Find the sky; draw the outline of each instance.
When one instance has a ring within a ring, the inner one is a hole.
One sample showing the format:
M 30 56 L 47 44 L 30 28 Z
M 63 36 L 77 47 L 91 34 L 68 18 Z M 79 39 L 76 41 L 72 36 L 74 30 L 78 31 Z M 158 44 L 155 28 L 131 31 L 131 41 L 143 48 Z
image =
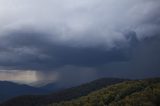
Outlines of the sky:
M 54 82 L 64 86 L 69 86 L 82 83 L 102 77 L 138 78 L 155 77 L 160 77 L 160 11 L 160 0 L 83 0 L 0 0 L 0 80 L 5 80 L 28 84 L 43 82 L 44 83 Z

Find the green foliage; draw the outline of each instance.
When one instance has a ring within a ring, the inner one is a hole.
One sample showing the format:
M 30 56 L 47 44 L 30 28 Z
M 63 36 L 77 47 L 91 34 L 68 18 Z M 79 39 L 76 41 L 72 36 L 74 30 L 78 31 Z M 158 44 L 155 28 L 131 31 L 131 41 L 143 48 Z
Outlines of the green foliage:
M 18 97 L 14 100 L 11 101 L 6 104 L 0 106 L 160 106 L 160 78 L 154 78 L 156 79 L 138 80 L 130 81 L 126 81 L 121 83 L 115 84 L 111 80 L 111 83 L 103 80 L 99 81 L 97 81 L 77 87 L 69 89 L 59 93 L 49 95 L 37 96 L 30 96 Z M 107 86 L 112 83 L 113 85 Z
M 160 104 L 160 100 L 159 102 L 160 98 L 160 83 L 156 84 L 154 84 L 147 87 L 142 91 L 140 92 L 136 92 L 132 94 L 127 96 L 123 99 L 117 102 L 112 103 L 112 105 L 110 106 L 114 106 L 116 105 L 121 106 L 119 105 L 128 106 L 159 106 Z
M 102 78 L 85 84 L 79 85 L 81 86 L 74 87 L 58 92 L 47 95 L 36 95 L 22 96 L 14 98 L 4 103 L 2 103 L 6 106 L 34 106 L 47 105 L 52 103 L 56 103 L 62 101 L 66 101 L 78 98 L 82 96 L 85 96 L 94 91 L 99 90 L 105 87 L 118 83 L 126 81 L 128 79 L 112 78 Z M 73 103 L 75 106 L 77 105 Z M 79 105 L 81 105 L 80 103 Z
M 93 92 L 86 96 L 81 97 L 77 99 L 75 99 L 71 101 L 61 102 L 57 104 L 54 104 L 54 103 L 48 106 L 159 106 L 160 104 L 160 79 L 152 79 L 148 80 L 130 81 L 110 86 L 97 91 Z

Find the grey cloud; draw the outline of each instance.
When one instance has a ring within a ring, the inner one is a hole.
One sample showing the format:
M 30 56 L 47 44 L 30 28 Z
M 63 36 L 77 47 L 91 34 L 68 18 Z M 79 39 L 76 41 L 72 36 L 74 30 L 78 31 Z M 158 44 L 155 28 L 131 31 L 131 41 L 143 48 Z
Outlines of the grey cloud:
M 75 47 L 66 45 L 62 43 L 62 44 L 50 41 L 51 40 L 44 36 L 48 36 L 50 35 L 45 35 L 33 32 L 27 32 L 23 31 L 25 32 L 19 32 L 17 33 L 15 32 L 5 36 L 0 37 L 0 41 L 1 46 L 0 51 L 0 60 L 1 66 L 7 67 L 16 68 L 20 69 L 21 68 L 25 69 L 50 70 L 54 69 L 55 67 L 59 67 L 67 65 L 84 66 L 94 66 L 103 64 L 108 63 L 114 61 L 127 61 L 129 58 L 127 50 L 122 50 L 118 48 L 114 48 L 111 50 L 107 50 L 102 47 Z
M 76 75 L 76 79 L 81 79 L 78 75 L 82 77 L 86 80 L 90 80 L 94 77 L 95 78 L 102 76 L 129 77 L 136 77 L 159 76 L 160 74 L 158 70 L 160 69 L 159 65 L 160 61 L 159 51 L 160 21 L 160 0 L 119 0 L 121 1 L 113 0 L 60 0 L 21 0 L 1 0 L 0 3 L 0 69 L 5 70 L 35 70 L 49 73 L 53 71 L 59 75 L 58 78 L 73 80 L 73 79 L 66 79 L 70 75 Z M 85 72 L 89 72 L 90 76 L 85 76 Z M 43 75 L 39 75 L 39 77 L 45 77 Z M 75 82 L 76 83 L 84 82 L 83 81 Z M 94 73 L 90 73 L 92 69 Z
M 97 69 L 102 71 L 100 73 L 99 71 L 99 76 L 109 76 L 118 77 L 120 76 L 126 78 L 128 77 L 133 78 L 137 78 L 154 77 L 159 77 L 160 73 L 160 55 L 159 57 L 160 51 L 160 37 L 158 36 L 150 38 L 146 38 L 141 42 L 140 42 L 132 49 L 132 53 L 131 57 L 129 61 L 115 62 L 110 63 L 105 65 L 102 67 L 98 67 Z
M 1 30 L 0 31 L 1 33 L 5 33 L 10 30 L 24 30 L 25 26 L 29 26 L 39 31 L 50 34 L 50 39 L 55 40 L 55 33 L 57 33 L 56 40 L 60 42 L 77 46 L 82 46 L 84 47 L 100 45 L 101 46 L 106 46 L 106 48 L 112 48 L 116 46 L 115 43 L 120 40 L 125 41 L 124 33 L 127 29 L 127 31 L 132 31 L 136 32 L 139 39 L 143 38 L 147 36 L 153 36 L 153 33 L 159 32 L 159 18 L 160 0 L 123 0 L 119 1 L 115 0 L 72 0 L 64 0 L 60 1 L 56 0 L 34 0 L 36 1 L 30 0 L 25 0 L 21 1 L 17 0 L 12 1 L 6 0 L 2 0 L 0 3 L 0 20 L 2 21 L 0 25 Z
M 94 69 L 96 68 L 88 67 L 80 66 L 82 67 L 74 66 L 68 66 L 70 65 L 62 67 L 61 67 L 55 70 L 54 71 L 58 72 L 59 76 L 59 80 L 58 78 L 57 83 L 56 85 L 60 87 L 69 87 L 75 85 L 73 86 L 79 85 L 86 82 L 86 81 L 90 81 L 95 79 L 98 78 L 97 74 L 97 70 Z

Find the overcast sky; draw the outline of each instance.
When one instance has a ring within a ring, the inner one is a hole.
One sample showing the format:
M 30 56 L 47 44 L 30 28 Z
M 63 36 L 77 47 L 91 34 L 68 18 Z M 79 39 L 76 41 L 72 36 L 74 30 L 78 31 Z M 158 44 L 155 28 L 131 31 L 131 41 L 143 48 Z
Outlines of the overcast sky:
M 72 81 L 74 85 L 101 77 L 110 77 L 139 78 L 160 76 L 160 11 L 160 0 L 83 0 L 0 0 L 0 80 L 8 80 L 29 83 L 46 80 L 46 82 L 51 81 L 56 81 L 60 83 L 65 84 Z

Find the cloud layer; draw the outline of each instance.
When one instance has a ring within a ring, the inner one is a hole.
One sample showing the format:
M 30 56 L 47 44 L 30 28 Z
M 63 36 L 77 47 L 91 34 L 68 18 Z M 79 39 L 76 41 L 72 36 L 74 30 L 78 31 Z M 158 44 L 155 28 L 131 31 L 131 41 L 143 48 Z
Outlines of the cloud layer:
M 55 40 L 55 39 L 66 43 L 71 43 L 71 45 L 83 46 L 87 46 L 104 45 L 107 47 L 111 47 L 115 46 L 115 42 L 118 40 L 125 41 L 124 33 L 128 31 L 132 31 L 136 32 L 138 38 L 142 38 L 146 36 L 153 36 L 153 33 L 157 33 L 159 30 L 159 21 L 160 21 L 159 17 L 160 1 L 158 0 L 130 0 L 132 1 L 124 0 L 119 1 L 115 0 L 64 0 L 60 1 L 56 0 L 23 0 L 24 1 L 16 0 L 0 0 L 0 18 L 1 22 L 0 26 L 1 32 L 5 33 L 6 31 L 11 30 L 9 31 L 18 30 L 23 30 L 29 27 L 30 29 L 39 31 L 50 34 L 50 39 Z
M 121 1 L 113 0 L 44 0 L 1 0 L 0 3 L 0 70 L 17 70 L 21 71 L 28 70 L 33 70 L 43 72 L 40 74 L 37 73 L 37 78 L 41 79 L 45 79 L 46 74 L 52 72 L 58 76 L 60 82 L 73 80 L 67 77 L 71 75 L 76 76 L 78 83 L 83 82 L 81 79 L 82 75 L 85 80 L 90 80 L 95 78 L 104 76 L 127 77 L 137 77 L 158 76 L 160 75 L 159 71 L 160 55 L 159 57 L 160 47 L 159 39 L 160 31 L 160 0 L 119 0 Z

